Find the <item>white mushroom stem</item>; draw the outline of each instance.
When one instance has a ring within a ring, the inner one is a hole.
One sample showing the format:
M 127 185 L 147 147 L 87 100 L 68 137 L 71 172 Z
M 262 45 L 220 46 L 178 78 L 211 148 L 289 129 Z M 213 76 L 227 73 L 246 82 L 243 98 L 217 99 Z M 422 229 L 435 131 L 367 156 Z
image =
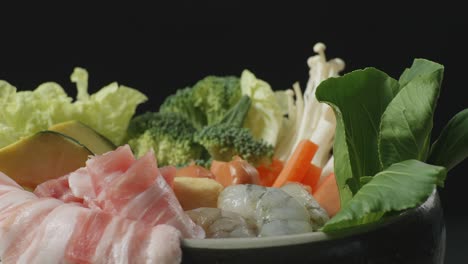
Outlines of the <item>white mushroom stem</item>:
M 331 107 L 324 103 L 320 103 L 316 98 L 316 90 L 321 82 L 331 77 L 336 77 L 344 69 L 345 65 L 344 61 L 338 58 L 327 61 L 325 53 L 326 47 L 323 43 L 317 43 L 314 47 L 314 52 L 318 53 L 307 60 L 309 68 L 309 79 L 304 94 L 302 94 L 298 83 L 293 84 L 294 94 L 290 89 L 283 95 L 288 96 L 288 117 L 284 119 L 281 139 L 275 152 L 276 157 L 283 161 L 287 161 L 301 140 L 308 139 L 317 144 L 319 148 L 313 159 L 312 163 L 322 169 L 323 173 L 327 175 L 333 171 L 333 158 L 330 153 L 332 149 L 336 126 L 336 121 L 334 113 Z

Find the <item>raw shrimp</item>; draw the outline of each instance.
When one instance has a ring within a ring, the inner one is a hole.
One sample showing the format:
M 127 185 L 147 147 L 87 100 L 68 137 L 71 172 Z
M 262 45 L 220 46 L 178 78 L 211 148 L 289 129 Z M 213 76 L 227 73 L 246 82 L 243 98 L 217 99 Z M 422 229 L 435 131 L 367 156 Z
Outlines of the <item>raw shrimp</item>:
M 329 219 L 327 212 L 321 207 L 315 199 L 301 184 L 295 183 L 289 183 L 280 188 L 293 197 L 303 205 L 305 206 L 309 213 L 313 231 L 316 231 L 324 225 Z
M 266 192 L 267 188 L 262 186 L 250 184 L 242 184 L 238 185 L 233 185 L 229 186 L 222 191 L 218 198 L 218 208 L 228 211 L 234 212 L 239 214 L 245 218 L 250 219 L 255 219 L 257 213 L 255 213 L 258 201 L 262 195 Z
M 278 188 L 268 188 L 256 185 L 235 185 L 225 188 L 218 198 L 218 208 L 240 214 L 247 220 L 255 221 L 258 231 L 258 236 L 270 236 L 292 234 L 310 232 L 317 229 L 317 226 L 321 225 L 321 221 L 322 217 L 315 201 L 307 197 L 303 197 L 299 194 L 297 198 Z M 293 193 L 301 193 L 296 190 Z M 310 215 L 311 211 L 315 215 Z M 312 204 L 307 204 L 312 201 Z
M 309 214 L 304 205 L 303 205 L 294 198 L 281 189 L 275 188 L 268 188 L 264 194 L 260 198 L 256 207 L 256 216 L 257 226 L 259 230 L 259 236 L 272 236 L 304 233 L 313 231 Z
M 192 210 L 186 212 L 193 221 L 205 230 L 207 238 L 223 238 L 246 237 L 257 237 L 257 228 L 255 223 L 244 218 L 238 214 L 220 209 L 216 208 L 208 208 L 199 208 Z

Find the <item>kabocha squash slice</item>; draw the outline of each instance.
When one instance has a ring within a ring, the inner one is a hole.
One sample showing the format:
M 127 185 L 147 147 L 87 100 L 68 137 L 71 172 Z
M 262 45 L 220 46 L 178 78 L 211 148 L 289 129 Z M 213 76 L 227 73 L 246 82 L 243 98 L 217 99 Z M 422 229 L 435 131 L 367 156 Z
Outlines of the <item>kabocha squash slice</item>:
M 0 171 L 4 173 L 14 180 L 19 184 L 28 189 L 33 189 L 38 185 L 50 179 L 54 179 L 62 176 L 84 166 L 89 156 L 94 154 L 89 149 L 74 139 L 66 135 L 53 131 L 41 131 L 31 136 L 23 138 L 12 144 L 0 149 Z
M 84 124 L 79 121 L 73 120 L 56 124 L 49 128 L 49 130 L 58 132 L 71 137 L 79 142 L 85 146 L 89 149 L 95 154 L 99 155 L 116 149 L 116 146 L 108 139 L 103 136 L 93 129 Z

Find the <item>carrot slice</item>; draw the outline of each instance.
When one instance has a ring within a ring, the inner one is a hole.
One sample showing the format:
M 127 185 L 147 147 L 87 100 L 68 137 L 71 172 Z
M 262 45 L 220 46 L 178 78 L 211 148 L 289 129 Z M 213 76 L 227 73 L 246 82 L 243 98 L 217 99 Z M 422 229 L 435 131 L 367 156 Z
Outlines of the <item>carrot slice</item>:
M 257 170 L 259 174 L 260 182 L 261 185 L 267 187 L 271 187 L 278 176 L 282 170 L 284 166 L 284 165 L 282 161 L 277 159 L 273 159 L 270 165 L 261 165 L 257 167 Z
M 273 187 L 279 187 L 283 186 L 287 182 L 301 182 L 306 174 L 313 157 L 317 151 L 318 147 L 315 143 L 307 139 L 303 139 L 305 140 L 300 141 L 298 145 L 294 151 L 292 155 L 285 165 L 284 169 L 283 169 L 278 177 L 274 182 Z
M 309 168 L 306 173 L 302 181 L 302 185 L 303 184 L 310 187 L 313 192 L 317 189 L 317 187 L 321 174 L 322 170 L 321 168 L 314 165 L 315 164 L 310 164 Z
M 340 200 L 337 183 L 336 182 L 335 173 L 329 174 L 317 188 L 317 190 L 313 192 L 313 196 L 320 205 L 320 206 L 326 210 L 330 217 L 333 217 L 340 209 Z

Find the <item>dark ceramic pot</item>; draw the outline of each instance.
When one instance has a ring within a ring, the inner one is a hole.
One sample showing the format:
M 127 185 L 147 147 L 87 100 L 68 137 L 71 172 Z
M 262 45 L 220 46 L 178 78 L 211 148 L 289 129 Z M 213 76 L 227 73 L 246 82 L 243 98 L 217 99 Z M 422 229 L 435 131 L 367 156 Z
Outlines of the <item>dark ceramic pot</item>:
M 343 263 L 347 264 L 358 263 L 402 263 L 421 264 L 443 263 L 445 252 L 445 227 L 441 205 L 438 194 L 435 190 L 425 203 L 416 208 L 408 210 L 398 215 L 389 217 L 376 224 L 358 227 L 343 233 L 332 235 L 320 232 L 267 238 L 241 239 L 206 239 L 202 240 L 188 239 L 183 241 L 183 263 L 314 263 Z

